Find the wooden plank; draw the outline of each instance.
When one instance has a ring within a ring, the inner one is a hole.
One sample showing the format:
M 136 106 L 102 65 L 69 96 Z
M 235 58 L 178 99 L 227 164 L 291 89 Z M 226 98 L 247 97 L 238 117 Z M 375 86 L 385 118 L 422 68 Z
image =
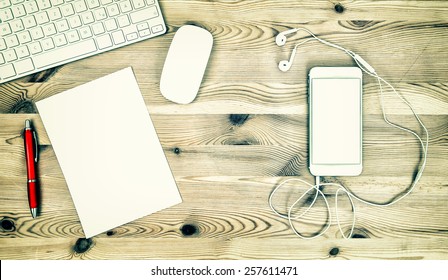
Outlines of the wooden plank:
M 307 100 L 307 91 L 305 77 L 301 84 L 294 80 L 289 83 L 278 83 L 230 82 L 221 82 L 217 83 L 205 82 L 201 88 L 195 101 L 188 105 L 180 106 L 165 99 L 160 93 L 158 83 L 143 83 L 139 84 L 150 114 L 233 114 L 307 114 L 308 109 Z M 56 83 L 9 83 L 5 85 L 0 85 L 0 94 L 2 98 L 0 105 L 0 113 L 6 114 L 13 113 L 33 113 L 37 111 L 33 103 L 76 86 L 75 82 L 71 84 L 55 82 Z M 410 102 L 418 114 L 446 115 L 448 111 L 448 85 L 444 83 L 399 83 L 394 85 L 397 91 Z M 378 84 L 374 82 L 364 84 L 363 93 L 363 108 L 364 114 L 382 114 L 379 99 L 380 94 Z M 405 104 L 394 94 L 388 89 L 384 87 L 384 103 L 387 113 L 393 115 L 401 114 L 406 115 L 412 114 Z
M 300 259 L 304 260 L 347 259 L 419 260 L 428 259 L 443 259 L 448 252 L 446 239 L 435 238 L 431 239 L 418 238 L 406 239 L 406 243 L 403 239 L 361 239 L 332 241 L 334 240 L 305 240 L 284 238 L 279 240 L 265 239 L 247 239 L 243 238 L 229 239 L 222 237 L 199 239 L 195 238 L 173 239 L 168 243 L 164 240 L 148 238 L 123 239 L 113 238 L 97 238 L 85 253 L 76 253 L 73 249 L 76 245 L 77 239 L 56 238 L 52 239 L 28 239 L 24 240 L 13 238 L 5 240 L 4 246 L 0 247 L 0 256 L 8 256 L 14 259 L 33 259 L 37 258 L 48 259 L 178 259 L 273 259 Z M 338 248 L 338 254 L 334 256 L 329 253 L 334 248 Z
M 448 6 L 446 2 L 442 1 L 433 1 L 421 0 L 409 2 L 404 0 L 398 1 L 394 1 L 392 6 L 390 1 L 380 0 L 382 1 L 353 1 L 345 0 L 334 2 L 323 0 L 319 0 L 311 2 L 307 1 L 296 1 L 292 3 L 286 1 L 276 0 L 271 0 L 260 3 L 256 1 L 244 1 L 240 2 L 216 1 L 211 2 L 205 1 L 161 1 L 161 6 L 164 11 L 164 15 L 170 23 L 174 20 L 179 21 L 183 19 L 205 18 L 210 19 L 217 18 L 226 19 L 234 17 L 248 19 L 252 18 L 265 19 L 268 11 L 270 18 L 274 21 L 289 22 L 296 22 L 304 19 L 317 20 L 325 20 L 329 18 L 345 20 L 350 19 L 360 20 L 369 19 L 384 19 L 394 20 L 398 18 L 405 20 L 427 20 L 429 15 L 435 19 L 447 19 L 446 11 L 448 11 Z M 335 9 L 336 4 L 341 4 L 344 8 L 342 13 L 338 13 Z M 222 17 L 220 13 L 225 13 L 227 17 Z M 203 13 L 205 8 L 210 13 Z
M 223 236 L 230 238 L 280 238 L 294 236 L 287 221 L 274 215 L 268 205 L 268 197 L 277 185 L 290 177 L 277 178 L 259 177 L 190 177 L 176 178 L 183 200 L 181 204 L 113 229 L 112 232 L 115 237 L 138 237 L 165 238 L 182 237 L 181 229 L 183 225 L 190 224 L 197 228 L 196 237 L 211 238 Z M 442 237 L 446 238 L 448 227 L 445 222 L 448 208 L 445 202 L 448 196 L 444 188 L 444 177 L 424 177 L 412 194 L 394 206 L 379 208 L 365 205 L 356 201 L 357 210 L 356 227 L 358 234 L 363 235 L 367 238 Z M 3 184 L 2 193 L 0 197 L 0 216 L 14 222 L 14 230 L 0 232 L 0 237 L 71 237 L 82 236 L 82 230 L 67 188 L 63 180 L 42 178 L 42 190 L 45 206 L 42 210 L 42 216 L 35 220 L 31 219 L 27 206 L 25 184 Z M 405 192 L 407 186 L 404 182 L 411 182 L 410 177 L 362 177 L 336 181 L 332 178 L 324 179 L 324 182 L 340 182 L 360 197 L 376 203 L 384 203 Z M 306 189 L 300 182 L 292 182 L 285 185 L 272 200 L 279 212 L 285 212 Z M 303 217 L 303 222 L 297 224 L 302 231 L 317 232 L 325 222 L 327 215 L 323 202 L 320 198 L 315 207 L 309 214 Z M 333 224 L 327 238 L 338 234 L 335 222 L 334 196 L 336 188 L 326 186 L 323 190 L 328 198 L 332 212 Z M 340 202 L 343 229 L 348 231 L 350 227 L 350 207 L 342 196 Z M 312 183 L 311 178 L 300 177 Z M 105 232 L 98 237 L 108 236 Z
M 252 146 L 233 146 L 202 146 L 190 147 L 178 146 L 180 153 L 175 152 L 174 147 L 164 149 L 171 168 L 175 176 L 266 176 L 297 175 L 308 174 L 307 161 L 307 147 Z M 370 175 L 380 174 L 384 176 L 399 176 L 404 173 L 409 174 L 413 173 L 419 162 L 419 146 L 410 144 L 396 144 L 387 143 L 371 146 L 364 146 L 363 152 L 364 160 L 363 175 Z M 7 149 L 0 145 L 0 157 L 4 158 L 0 167 L 0 172 L 6 177 L 19 177 L 25 175 L 23 147 L 17 146 Z M 431 146 L 431 157 L 427 164 L 426 175 L 433 176 L 444 172 L 447 152 L 446 147 L 442 146 Z M 60 174 L 58 163 L 52 148 L 47 145 L 40 153 L 41 160 L 38 166 L 41 176 L 50 176 L 54 174 Z
M 208 13 L 208 5 L 203 5 L 202 13 L 207 12 L 210 16 L 191 22 L 204 27 L 212 32 L 215 41 L 214 47 L 204 80 L 210 82 L 232 81 L 237 82 L 249 81 L 262 83 L 269 82 L 299 81 L 303 84 L 311 67 L 320 65 L 335 66 L 355 66 L 353 60 L 342 52 L 314 41 L 301 46 L 292 68 L 286 74 L 277 69 L 278 61 L 288 59 L 295 41 L 310 37 L 306 34 L 301 33 L 291 36 L 289 42 L 283 47 L 278 47 L 275 43 L 275 36 L 280 32 L 300 26 L 308 28 L 321 38 L 340 45 L 361 55 L 376 69 L 380 76 L 391 82 L 446 82 L 448 67 L 445 62 L 448 58 L 444 49 L 448 40 L 448 16 L 443 20 L 435 20 L 427 16 L 426 21 L 406 20 L 374 20 L 370 18 L 365 21 L 357 19 L 353 21 L 322 20 L 314 21 L 306 17 L 300 20 L 288 21 L 273 18 L 261 19 L 250 13 L 243 17 L 235 10 Z M 93 79 L 132 65 L 138 81 L 142 83 L 159 80 L 168 48 L 176 30 L 184 24 L 190 23 L 184 20 L 193 17 L 187 16 L 172 25 L 166 35 L 62 66 L 49 77 L 51 81 L 63 83 L 84 83 Z M 30 77 L 19 80 L 28 81 Z M 222 18 L 228 18 L 224 23 Z
M 298 146 L 302 149 L 306 149 L 308 144 L 308 117 L 304 115 L 263 115 L 239 114 L 221 115 L 215 114 L 213 115 L 152 115 L 152 119 L 162 145 L 168 149 L 178 146 L 219 145 L 229 146 L 234 145 L 261 145 Z M 22 132 L 25 120 L 31 119 L 36 129 L 40 146 L 52 145 L 39 116 L 32 114 L 0 114 L 0 145 L 5 149 L 12 146 L 23 146 Z M 363 141 L 366 146 L 384 144 L 401 144 L 416 143 L 414 136 L 396 129 L 386 124 L 381 115 L 364 115 L 363 126 Z M 422 120 L 426 125 L 430 135 L 429 143 L 432 147 L 441 144 L 448 131 L 448 121 L 447 116 L 421 115 Z M 420 133 L 424 139 L 424 134 L 414 117 L 410 116 L 393 115 L 390 120 Z

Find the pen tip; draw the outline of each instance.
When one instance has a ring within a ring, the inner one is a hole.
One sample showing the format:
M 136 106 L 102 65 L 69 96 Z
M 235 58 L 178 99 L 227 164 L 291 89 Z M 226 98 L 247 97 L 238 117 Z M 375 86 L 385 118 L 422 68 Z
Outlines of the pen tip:
M 37 208 L 31 208 L 31 213 L 33 218 L 36 218 L 37 214 Z
M 25 122 L 25 126 L 26 128 L 30 128 L 31 126 L 31 122 L 28 118 Z

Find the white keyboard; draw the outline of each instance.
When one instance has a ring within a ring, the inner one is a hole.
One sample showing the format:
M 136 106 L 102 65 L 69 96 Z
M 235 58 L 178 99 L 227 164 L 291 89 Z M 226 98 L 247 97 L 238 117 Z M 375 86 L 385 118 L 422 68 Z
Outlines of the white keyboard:
M 0 83 L 2 83 L 24 76 L 73 61 L 100 53 L 166 33 L 166 26 L 157 0 L 0 0 Z

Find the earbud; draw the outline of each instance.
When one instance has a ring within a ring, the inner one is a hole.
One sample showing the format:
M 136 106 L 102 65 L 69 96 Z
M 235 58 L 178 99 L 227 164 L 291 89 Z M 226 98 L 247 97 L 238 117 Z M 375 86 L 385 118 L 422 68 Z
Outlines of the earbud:
M 284 72 L 288 71 L 291 67 L 296 53 L 296 48 L 294 48 L 289 59 L 290 60 L 284 60 L 280 61 L 278 66 L 280 70 Z
M 280 33 L 276 36 L 276 40 L 275 40 L 277 45 L 280 46 L 286 45 L 285 44 L 287 40 L 286 35 L 297 32 L 298 29 L 294 29 L 296 28 L 292 29 L 289 30 L 285 31 L 284 31 Z
M 292 63 L 291 62 L 286 60 L 283 60 L 279 62 L 279 66 L 278 66 L 280 70 L 284 72 L 288 71 L 291 67 Z

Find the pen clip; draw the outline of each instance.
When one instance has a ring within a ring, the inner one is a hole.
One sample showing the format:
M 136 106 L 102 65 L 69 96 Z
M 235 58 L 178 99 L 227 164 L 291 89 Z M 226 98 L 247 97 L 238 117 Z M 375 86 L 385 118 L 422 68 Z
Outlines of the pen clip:
M 35 161 L 37 164 L 38 160 L 38 156 L 39 152 L 38 149 L 37 136 L 35 131 L 33 129 L 33 136 L 35 144 Z

